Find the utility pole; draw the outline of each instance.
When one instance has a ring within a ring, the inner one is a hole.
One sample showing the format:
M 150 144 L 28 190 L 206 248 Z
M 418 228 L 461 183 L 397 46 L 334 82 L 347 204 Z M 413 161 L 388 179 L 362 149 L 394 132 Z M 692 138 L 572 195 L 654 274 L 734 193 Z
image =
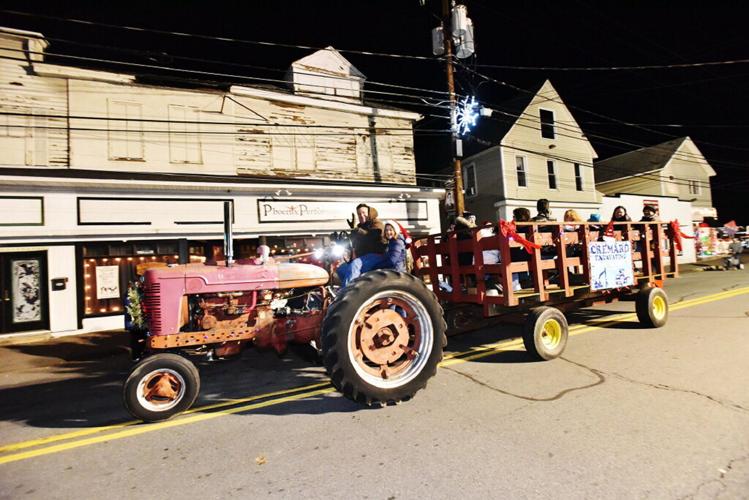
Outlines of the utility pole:
M 450 107 L 451 139 L 451 154 L 453 155 L 454 167 L 454 196 L 456 216 L 461 216 L 465 209 L 463 193 L 463 185 L 461 161 L 457 150 L 458 140 L 458 133 L 456 125 L 456 110 L 457 104 L 454 85 L 453 48 L 453 42 L 451 20 L 451 0 L 442 0 L 442 10 L 444 41 L 444 47 Z

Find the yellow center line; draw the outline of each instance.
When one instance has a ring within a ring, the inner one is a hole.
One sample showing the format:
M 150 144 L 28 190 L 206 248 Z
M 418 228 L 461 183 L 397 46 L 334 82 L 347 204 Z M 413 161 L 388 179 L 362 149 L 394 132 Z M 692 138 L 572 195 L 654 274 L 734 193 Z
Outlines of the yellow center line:
M 0 453 L 4 453 L 8 452 L 75 438 L 118 429 L 135 425 L 141 423 L 140 419 L 104 426 L 100 426 L 66 433 L 54 435 L 32 440 L 6 445 L 0 447 Z M 325 382 L 318 383 L 251 396 L 238 399 L 234 399 L 199 407 L 192 408 L 182 413 L 182 415 L 190 414 L 233 405 L 279 396 L 301 391 L 330 386 L 330 382 Z
M 13 454 L 0 457 L 0 464 L 12 462 L 68 450 L 89 445 L 123 438 L 174 427 L 205 421 L 228 415 L 262 408 L 325 394 L 335 391 L 332 387 L 293 395 L 281 398 L 223 410 L 211 413 L 196 414 L 183 418 L 156 423 L 135 426 L 116 432 L 46 447 Z
M 190 409 L 181 415 L 189 415 L 172 420 L 149 424 L 136 425 L 140 421 L 132 421 L 66 433 L 0 447 L 0 453 L 49 444 L 55 442 L 113 430 L 120 431 L 92 437 L 7 455 L 0 457 L 0 464 L 17 461 L 99 443 L 213 419 L 223 416 L 253 410 L 330 393 L 335 390 L 327 381 L 223 402 Z M 455 353 L 439 364 L 444 367 L 486 357 L 522 345 L 522 339 L 509 339 L 493 344 L 489 344 L 460 353 Z M 669 307 L 673 311 L 737 296 L 749 293 L 749 286 L 739 289 L 718 293 L 681 302 Z M 601 329 L 618 322 L 634 319 L 636 315 L 632 313 L 625 313 L 591 325 L 581 325 L 570 329 L 570 336 Z M 216 412 L 195 414 L 208 410 L 250 402 L 277 396 L 285 396 L 278 398 L 242 406 L 237 406 Z

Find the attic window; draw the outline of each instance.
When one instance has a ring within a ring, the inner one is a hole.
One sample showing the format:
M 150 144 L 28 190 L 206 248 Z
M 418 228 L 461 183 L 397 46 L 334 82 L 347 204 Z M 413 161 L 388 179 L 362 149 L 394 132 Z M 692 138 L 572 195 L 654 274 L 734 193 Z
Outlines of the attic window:
M 555 139 L 554 122 L 554 115 L 553 111 L 541 109 L 540 110 L 541 134 L 542 138 Z

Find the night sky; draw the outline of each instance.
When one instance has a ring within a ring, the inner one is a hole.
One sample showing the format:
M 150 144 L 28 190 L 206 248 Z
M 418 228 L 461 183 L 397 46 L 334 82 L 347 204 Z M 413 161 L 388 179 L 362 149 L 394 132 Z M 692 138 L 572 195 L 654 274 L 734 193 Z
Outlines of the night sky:
M 605 3 L 581 0 L 564 2 L 511 2 L 495 0 L 465 0 L 476 34 L 476 56 L 463 62 L 477 72 L 533 92 L 548 77 L 591 141 L 600 159 L 688 134 L 718 173 L 712 180 L 713 198 L 721 223 L 734 218 L 739 224 L 749 224 L 749 119 L 749 98 L 744 95 L 749 86 L 749 63 L 694 68 L 611 71 L 534 71 L 487 66 L 594 67 L 677 64 L 749 58 L 749 31 L 745 28 L 749 10 L 740 3 L 635 1 Z M 426 56 L 431 56 L 430 29 L 438 24 L 441 0 L 427 0 L 424 8 L 415 0 L 284 1 L 206 2 L 3 2 L 0 25 L 41 32 L 53 42 L 48 51 L 97 58 L 278 79 L 292 61 L 308 54 L 310 50 L 138 32 L 39 17 L 75 18 L 101 23 L 277 43 Z M 343 53 L 371 81 L 445 91 L 444 62 Z M 458 90 L 501 109 L 502 103 L 520 96 L 523 92 L 484 80 L 464 69 L 457 74 Z M 416 133 L 417 172 L 430 173 L 449 164 L 449 138 Z M 414 97 L 370 93 L 367 98 L 394 101 L 388 104 L 428 115 L 446 115 L 444 108 L 417 106 Z M 50 62 L 112 69 L 129 72 L 169 74 L 155 70 L 127 70 L 125 66 L 49 57 Z M 416 126 L 421 129 L 447 129 L 446 119 L 429 116 Z M 420 96 L 421 92 L 368 85 L 368 89 Z M 6 10 L 27 12 L 37 16 L 14 15 Z M 200 58 L 209 61 L 186 61 L 178 57 Z

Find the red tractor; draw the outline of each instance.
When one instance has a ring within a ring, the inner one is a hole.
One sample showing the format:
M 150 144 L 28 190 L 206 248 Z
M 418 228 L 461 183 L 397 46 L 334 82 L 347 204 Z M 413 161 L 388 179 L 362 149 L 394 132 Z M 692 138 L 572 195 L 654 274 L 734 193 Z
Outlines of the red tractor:
M 394 403 L 409 399 L 435 374 L 446 340 L 442 309 L 435 296 L 421 280 L 409 274 L 383 270 L 368 273 L 340 291 L 329 285 L 329 274 L 325 269 L 311 264 L 277 263 L 223 265 L 189 264 L 145 271 L 141 298 L 129 307 L 145 321 L 143 357 L 133 368 L 124 385 L 124 405 L 133 416 L 148 421 L 163 420 L 187 409 L 194 403 L 200 388 L 199 372 L 189 358 L 202 355 L 210 359 L 234 354 L 251 345 L 283 352 L 289 343 L 311 344 L 317 348 L 335 387 L 347 397 L 367 405 Z

